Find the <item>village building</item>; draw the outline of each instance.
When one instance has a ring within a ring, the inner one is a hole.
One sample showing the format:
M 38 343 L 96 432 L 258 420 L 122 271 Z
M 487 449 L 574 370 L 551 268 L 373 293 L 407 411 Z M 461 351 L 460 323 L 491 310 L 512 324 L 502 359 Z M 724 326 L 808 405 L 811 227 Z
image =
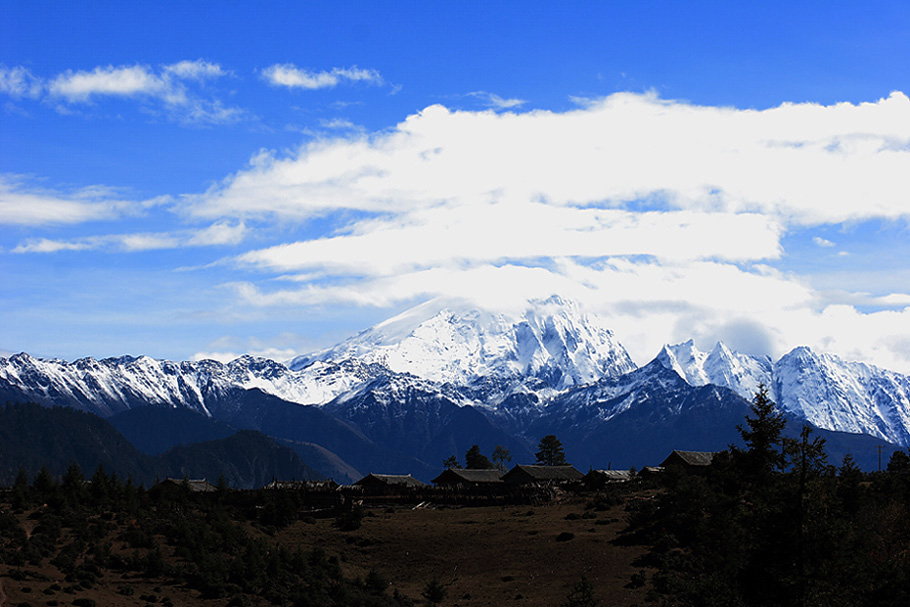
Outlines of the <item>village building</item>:
M 428 486 L 410 475 L 397 475 L 375 474 L 371 473 L 354 483 L 354 486 L 360 487 L 364 491 L 368 493 L 379 494 L 385 494 L 394 493 L 398 491 L 424 488 Z
M 631 479 L 631 470 L 591 470 L 585 475 L 584 480 L 586 486 L 590 488 L 601 488 L 607 484 L 627 482 Z
M 572 465 L 551 466 L 541 465 L 516 465 L 501 478 L 505 484 L 524 484 L 559 485 L 580 480 L 585 476 Z
M 661 468 L 674 467 L 678 467 L 690 473 L 703 473 L 711 463 L 716 453 L 714 452 L 706 452 L 674 450 L 660 465 Z
M 446 470 L 431 481 L 438 487 L 458 487 L 462 488 L 469 487 L 499 485 L 503 484 L 503 473 L 496 469 L 467 469 L 455 468 Z
M 279 490 L 292 490 L 312 492 L 335 492 L 339 486 L 338 483 L 331 479 L 327 480 L 311 481 L 287 481 L 275 480 L 263 487 L 264 489 Z

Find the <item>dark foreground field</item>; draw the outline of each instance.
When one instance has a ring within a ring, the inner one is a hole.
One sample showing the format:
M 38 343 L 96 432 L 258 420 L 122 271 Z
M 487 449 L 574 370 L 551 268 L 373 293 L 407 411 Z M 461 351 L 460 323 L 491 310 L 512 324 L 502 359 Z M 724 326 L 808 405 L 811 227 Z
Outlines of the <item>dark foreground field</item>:
M 584 574 L 601 604 L 623 606 L 644 603 L 645 589 L 626 587 L 639 568 L 631 564 L 645 549 L 612 543 L 626 523 L 622 505 L 594 510 L 590 497 L 567 497 L 545 505 L 445 508 L 368 505 L 357 529 L 341 530 L 337 517 L 314 518 L 300 512 L 278 525 L 269 524 L 266 505 L 220 506 L 215 497 L 183 496 L 176 500 L 145 496 L 129 508 L 70 508 L 58 494 L 56 504 L 0 504 L 3 551 L 0 555 L 0 606 L 215 605 L 325 604 L 319 592 L 327 592 L 334 604 L 367 605 L 427 604 L 421 593 L 434 578 L 446 589 L 441 605 L 464 606 L 527 605 L 561 605 Z M 306 595 L 295 595 L 294 585 L 316 588 Z M 317 579 L 316 570 L 328 572 L 328 580 Z M 297 565 L 293 553 L 304 554 Z
M 622 547 L 611 543 L 624 526 L 624 515 L 620 507 L 601 513 L 585 508 L 587 500 L 577 498 L 565 502 L 533 507 L 496 507 L 378 511 L 365 518 L 360 530 L 340 534 L 328 521 L 318 521 L 315 525 L 297 524 L 280 535 L 281 541 L 291 544 L 317 545 L 340 557 L 343 569 L 352 576 L 365 576 L 372 568 L 392 582 L 393 586 L 408 596 L 419 597 L 426 583 L 434 577 L 447 586 L 447 605 L 482 606 L 505 605 L 558 605 L 565 601 L 571 587 L 583 574 L 593 583 L 596 596 L 608 605 L 625 606 L 643 602 L 644 591 L 625 587 L 637 570 L 631 562 L 645 551 L 639 547 Z

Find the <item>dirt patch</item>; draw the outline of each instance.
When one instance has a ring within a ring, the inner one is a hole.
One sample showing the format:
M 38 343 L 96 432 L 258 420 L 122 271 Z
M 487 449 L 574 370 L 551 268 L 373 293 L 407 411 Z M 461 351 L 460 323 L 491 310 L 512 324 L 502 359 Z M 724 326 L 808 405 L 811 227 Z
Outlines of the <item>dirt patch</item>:
M 430 579 L 436 578 L 448 588 L 446 605 L 493 606 L 506 604 L 557 605 L 564 601 L 572 585 L 584 575 L 594 584 L 596 596 L 605 604 L 620 606 L 640 604 L 644 599 L 644 590 L 625 588 L 632 575 L 640 570 L 631 564 L 643 552 L 640 548 L 617 546 L 612 543 L 623 526 L 623 513 L 618 509 L 595 513 L 584 508 L 585 501 L 531 507 L 496 507 L 464 508 L 371 510 L 359 530 L 343 533 L 333 528 L 330 521 L 321 520 L 313 524 L 296 524 L 281 534 L 281 540 L 289 545 L 321 546 L 330 554 L 338 555 L 346 575 L 362 578 L 372 569 L 391 582 L 390 587 L 416 599 Z

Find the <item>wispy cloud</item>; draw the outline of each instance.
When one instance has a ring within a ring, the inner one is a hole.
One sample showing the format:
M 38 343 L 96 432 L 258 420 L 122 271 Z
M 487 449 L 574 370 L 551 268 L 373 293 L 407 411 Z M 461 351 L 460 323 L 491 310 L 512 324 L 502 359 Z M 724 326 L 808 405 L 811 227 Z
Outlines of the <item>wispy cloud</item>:
M 44 87 L 40 79 L 35 77 L 28 69 L 20 66 L 10 68 L 0 63 L 0 93 L 16 98 L 24 97 L 37 98 L 41 95 Z
M 148 67 L 139 65 L 116 67 L 110 65 L 105 67 L 99 66 L 90 71 L 68 71 L 59 75 L 48 84 L 50 95 L 59 96 L 71 102 L 87 102 L 94 96 L 125 96 L 148 95 L 162 98 L 171 103 L 183 102 L 184 98 L 181 89 L 170 84 L 159 75 L 152 73 Z
M 467 96 L 477 98 L 489 107 L 497 109 L 508 109 L 519 108 L 527 102 L 517 98 L 504 98 L 496 94 L 484 91 L 475 91 L 467 94 Z
M 200 60 L 187 60 L 154 68 L 146 65 L 97 66 L 90 70 L 68 70 L 46 80 L 34 76 L 25 68 L 0 66 L 0 92 L 15 97 L 43 97 L 57 104 L 59 112 L 68 113 L 74 105 L 94 103 L 105 98 L 138 99 L 145 103 L 156 103 L 169 118 L 182 123 L 203 124 L 217 124 L 235 122 L 248 114 L 239 108 L 225 106 L 220 99 L 199 94 L 192 86 L 200 86 L 202 82 L 232 75 L 218 64 Z
M 160 199 L 141 201 L 130 200 L 119 196 L 117 192 L 108 188 L 96 186 L 82 188 L 67 192 L 43 188 L 29 182 L 25 176 L 0 174 L 0 224 L 29 226 L 77 224 L 90 221 L 111 220 L 140 213 L 143 208 L 160 203 Z
M 173 75 L 182 79 L 189 79 L 200 80 L 215 79 L 232 74 L 217 64 L 204 61 L 200 59 L 194 61 L 184 60 L 174 64 L 164 66 L 163 71 L 164 73 Z
M 114 252 L 136 252 L 194 247 L 236 245 L 243 241 L 249 231 L 243 223 L 232 224 L 227 222 L 219 222 L 194 231 L 190 229 L 171 232 L 117 234 L 113 235 L 91 236 L 68 240 L 56 240 L 44 238 L 31 239 L 14 248 L 13 253 L 21 254 L 32 253 L 54 253 L 70 251 L 80 251 L 103 250 Z
M 827 248 L 836 246 L 834 242 L 818 236 L 814 236 L 812 240 L 818 246 Z
M 270 85 L 311 90 L 333 88 L 344 82 L 361 82 L 374 85 L 382 85 L 386 83 L 377 70 L 359 68 L 355 66 L 348 68 L 336 68 L 326 71 L 312 71 L 300 68 L 290 63 L 272 65 L 262 70 L 261 75 Z

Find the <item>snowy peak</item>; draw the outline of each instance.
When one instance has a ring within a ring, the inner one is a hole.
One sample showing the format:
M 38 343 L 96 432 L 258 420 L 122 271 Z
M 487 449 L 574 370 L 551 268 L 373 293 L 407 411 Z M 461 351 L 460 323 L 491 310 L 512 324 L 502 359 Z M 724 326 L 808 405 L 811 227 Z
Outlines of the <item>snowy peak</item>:
M 831 430 L 868 434 L 899 444 L 910 444 L 910 377 L 863 363 L 845 361 L 835 355 L 814 353 L 808 347 L 797 347 L 774 364 L 774 393 L 780 407 L 807 420 L 817 426 Z
M 704 366 L 707 355 L 695 347 L 693 339 L 681 344 L 664 346 L 659 353 L 656 358 L 664 367 L 674 371 L 692 386 L 700 386 L 711 383 L 705 371 Z
M 721 342 L 717 343 L 710 353 L 701 352 L 691 340 L 674 346 L 665 345 L 656 358 L 663 366 L 676 372 L 692 386 L 700 386 L 712 384 L 728 388 L 750 401 L 761 384 L 771 385 L 772 366 L 770 358 L 766 357 L 761 358 L 738 353 L 731 350 Z
M 818 354 L 806 347 L 795 348 L 772 365 L 769 357 L 759 358 L 736 353 L 719 342 L 709 354 L 698 350 L 691 340 L 682 344 L 664 347 L 656 358 L 657 362 L 676 373 L 692 386 L 711 384 L 729 388 L 747 400 L 752 399 L 760 384 L 768 385 L 779 408 L 820 428 L 835 431 L 866 434 L 899 444 L 910 444 L 910 377 L 862 363 L 845 361 L 832 354 Z
M 322 404 L 387 370 L 355 361 L 339 363 L 319 362 L 299 371 L 292 371 L 283 365 L 269 359 L 244 356 L 226 364 L 211 360 L 175 362 L 144 357 L 123 357 L 100 360 L 85 358 L 72 362 L 38 359 L 25 354 L 18 354 L 6 359 L 0 358 L 0 389 L 19 394 L 40 403 L 65 404 L 107 417 L 123 410 L 142 405 L 183 406 L 210 415 L 205 403 L 209 395 L 236 388 L 257 389 L 290 402 L 301 404 Z
M 462 302 L 437 300 L 417 307 L 378 325 L 330 349 L 296 359 L 289 364 L 292 369 L 301 368 L 314 360 L 335 361 L 355 358 L 367 363 L 379 363 L 396 372 L 408 373 L 437 382 L 468 385 L 482 378 L 535 378 L 543 380 L 549 387 L 558 390 L 594 381 L 602 377 L 617 377 L 636 368 L 629 355 L 600 318 L 583 312 L 577 304 L 555 297 L 542 301 L 533 301 L 520 313 L 493 312 L 472 307 Z

